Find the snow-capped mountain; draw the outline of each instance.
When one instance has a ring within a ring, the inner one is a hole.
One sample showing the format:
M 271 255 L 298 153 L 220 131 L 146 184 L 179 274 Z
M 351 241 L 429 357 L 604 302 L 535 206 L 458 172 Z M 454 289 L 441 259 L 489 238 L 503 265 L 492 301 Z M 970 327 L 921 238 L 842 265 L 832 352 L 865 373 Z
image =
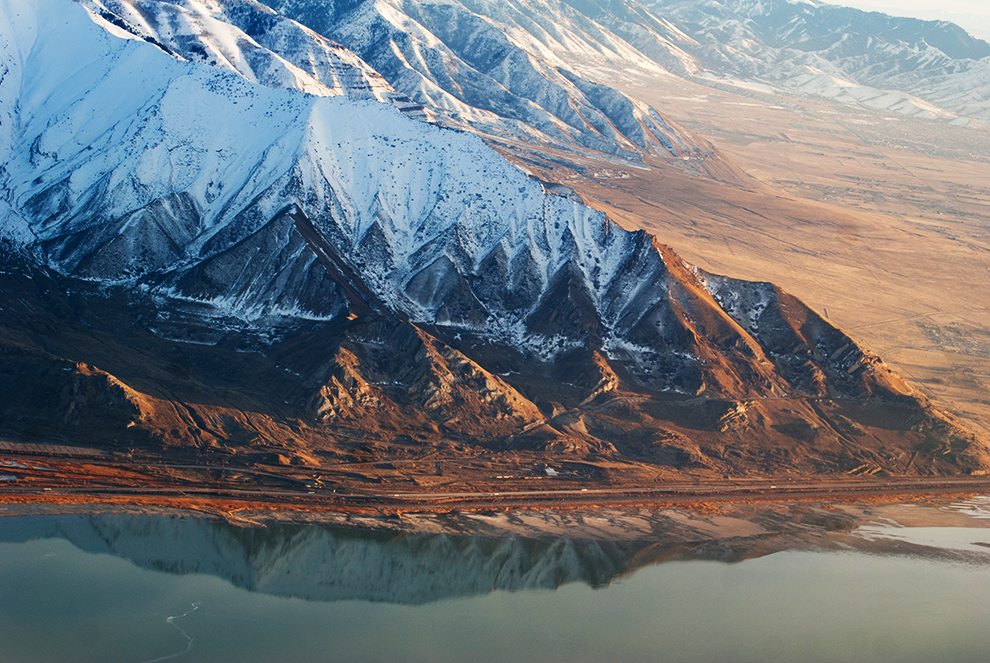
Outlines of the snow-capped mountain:
M 313 2 L 306 0 L 267 0 L 268 5 L 348 47 L 380 72 L 396 89 L 435 111 L 448 126 L 469 127 L 492 139 L 542 144 L 572 150 L 593 151 L 641 163 L 648 154 L 672 160 L 689 169 L 681 159 L 719 159 L 711 144 L 680 127 L 652 107 L 614 89 L 576 73 L 554 52 L 561 41 L 597 52 L 603 49 L 598 42 L 609 37 L 564 4 L 479 2 L 463 3 L 409 0 L 373 0 L 351 3 Z M 576 30 L 560 33 L 556 12 L 564 12 L 594 34 L 589 39 Z M 612 63 L 623 67 L 624 58 L 633 58 L 659 72 L 658 68 L 626 46 L 609 52 Z
M 381 75 L 350 51 L 295 22 L 278 15 L 264 5 L 248 0 L 234 0 L 213 4 L 180 0 L 170 2 L 131 0 L 76 0 L 85 7 L 95 21 L 112 33 L 125 37 L 134 36 L 154 44 L 174 56 L 238 73 L 247 80 L 269 87 L 294 89 L 318 96 L 343 96 L 357 100 L 371 99 L 390 103 L 406 114 L 423 119 L 428 117 L 423 108 L 392 88 Z
M 677 153 L 709 154 L 712 150 L 664 118 L 654 125 L 643 119 L 656 113 L 610 89 L 632 71 L 642 76 L 678 76 L 702 83 L 774 94 L 819 96 L 876 109 L 962 123 L 990 121 L 990 45 L 948 22 L 898 18 L 814 1 L 760 0 L 656 0 L 641 2 L 634 0 L 369 0 L 345 3 L 313 0 L 265 0 L 266 4 L 349 47 L 382 73 L 396 88 L 422 104 L 441 109 L 451 123 L 463 122 L 488 135 L 575 144 L 631 157 L 654 142 L 637 125 L 677 148 Z M 581 128 L 589 123 L 614 143 L 610 148 L 600 143 L 603 138 Z M 607 129 L 601 114 L 617 132 Z
M 575 280 L 598 309 L 618 296 L 599 333 L 603 342 L 616 342 L 624 307 L 624 266 L 644 252 L 647 262 L 660 260 L 641 236 L 613 227 L 602 214 L 560 197 L 544 195 L 541 186 L 499 158 L 478 139 L 399 119 L 390 107 L 373 102 L 362 105 L 261 88 L 235 75 L 187 66 L 139 42 L 118 39 L 93 25 L 79 59 L 89 66 L 42 62 L 46 43 L 83 30 L 78 20 L 44 32 L 24 63 L 11 62 L 8 104 L 12 135 L 5 158 L 6 198 L 25 217 L 21 226 L 50 266 L 66 276 L 145 287 L 162 300 L 195 301 L 246 322 L 281 315 L 331 319 L 356 306 L 392 311 L 411 320 L 481 330 L 506 343 L 529 331 L 526 321 L 546 301 L 555 282 Z M 365 286 L 356 297 L 324 273 L 328 265 L 357 272 Z M 25 112 L 25 100 L 59 100 Z M 21 72 L 45 69 L 49 76 L 17 78 Z M 264 262 L 246 274 L 242 266 L 247 258 Z M 112 113 L 102 110 L 107 97 L 120 100 Z M 552 329 L 562 340 L 578 332 Z M 130 93 L 121 96 L 119 82 L 125 82 Z
M 854 435 L 902 449 L 880 462 L 920 466 L 908 450 L 923 444 L 926 462 L 981 467 L 984 453 L 872 356 L 802 303 L 771 285 L 741 282 L 692 269 L 652 236 L 619 228 L 600 213 L 555 195 L 506 162 L 476 136 L 408 118 L 391 104 L 263 86 L 248 80 L 255 70 L 194 64 L 169 45 L 184 33 L 156 30 L 153 44 L 85 6 L 62 0 L 0 0 L 0 202 L 6 267 L 0 276 L 7 364 L 3 420 L 22 435 L 34 427 L 127 441 L 210 444 L 329 445 L 347 430 L 389 441 L 415 434 L 429 443 L 453 436 L 497 448 L 508 444 L 676 459 L 712 467 L 731 467 L 725 441 L 784 445 L 815 440 L 816 452 L 789 460 L 806 468 L 862 466 L 843 436 Z M 893 427 L 875 411 L 889 406 L 906 413 Z M 17 388 L 18 375 L 34 374 L 42 393 Z M 329 68 L 311 50 L 313 72 Z M 697 440 L 711 440 L 721 451 L 700 448 Z M 839 404 L 846 398 L 861 403 L 862 411 Z M 763 456 L 746 445 L 745 462 Z

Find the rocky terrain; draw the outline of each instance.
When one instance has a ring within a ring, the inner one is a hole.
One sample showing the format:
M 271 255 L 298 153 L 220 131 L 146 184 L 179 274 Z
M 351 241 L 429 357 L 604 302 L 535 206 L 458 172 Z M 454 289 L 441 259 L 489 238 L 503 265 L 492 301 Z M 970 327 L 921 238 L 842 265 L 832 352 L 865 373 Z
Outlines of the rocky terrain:
M 569 155 L 593 154 L 638 164 L 657 159 L 694 172 L 724 176 L 732 172 L 711 144 L 679 126 L 656 109 L 610 86 L 606 80 L 591 80 L 559 56 L 561 42 L 601 50 L 595 40 L 610 40 L 605 32 L 563 4 L 523 6 L 503 3 L 394 2 L 316 3 L 305 0 L 270 0 L 265 4 L 350 48 L 383 75 L 394 87 L 435 112 L 440 121 L 450 126 L 470 128 L 496 144 L 533 144 L 563 149 Z M 611 44 L 617 64 L 629 57 L 656 72 L 658 68 L 629 47 Z M 568 24 L 570 18 L 581 23 L 577 30 Z M 591 30 L 590 38 L 581 31 Z
M 622 229 L 603 214 L 546 188 L 507 162 L 475 136 L 430 123 L 353 58 L 290 22 L 279 29 L 312 40 L 302 69 L 253 38 L 259 49 L 216 47 L 200 59 L 227 57 L 227 66 L 200 66 L 187 61 L 222 18 L 245 23 L 229 34 L 253 34 L 244 13 L 162 14 L 131 30 L 85 3 L 4 1 L 0 6 L 0 117 L 2 246 L 1 419 L 5 434 L 21 439 L 72 441 L 114 450 L 189 450 L 252 462 L 322 466 L 341 461 L 444 458 L 524 453 L 531 462 L 573 459 L 599 466 L 639 464 L 707 475 L 812 473 L 931 474 L 987 471 L 988 448 L 823 317 L 772 284 L 740 281 L 692 267 L 650 234 Z M 231 53 L 256 52 L 264 66 L 241 67 Z M 253 81 L 261 70 L 277 72 L 263 86 Z M 347 65 L 350 84 L 328 75 Z M 165 30 L 180 14 L 186 28 Z
M 574 126 L 558 103 L 566 97 L 557 90 L 560 76 L 569 77 L 610 120 L 616 119 L 608 110 L 621 98 L 607 88 L 630 76 L 643 75 L 662 80 L 676 77 L 719 88 L 779 96 L 811 96 L 899 114 L 984 126 L 990 118 L 985 99 L 990 85 L 990 45 L 949 22 L 900 18 L 817 2 L 767 2 L 763 0 L 729 0 L 724 2 L 540 0 L 445 2 L 417 0 L 340 3 L 305 0 L 266 0 L 266 4 L 349 47 L 382 73 L 397 88 L 429 107 L 456 108 L 460 118 L 469 118 L 468 108 L 524 122 L 542 131 L 545 124 L 520 108 L 527 100 Z M 643 142 L 623 128 L 631 125 L 620 120 L 615 125 L 643 149 Z M 496 136 L 478 120 L 467 120 L 475 128 Z M 599 84 L 579 83 L 577 75 Z

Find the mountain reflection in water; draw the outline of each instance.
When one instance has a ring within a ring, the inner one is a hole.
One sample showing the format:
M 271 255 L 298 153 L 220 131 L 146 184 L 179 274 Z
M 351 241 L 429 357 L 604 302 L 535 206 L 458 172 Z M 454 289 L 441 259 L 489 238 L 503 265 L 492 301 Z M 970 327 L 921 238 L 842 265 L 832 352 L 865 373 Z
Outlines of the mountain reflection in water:
M 62 538 L 84 551 L 122 557 L 142 568 L 176 574 L 210 574 L 247 590 L 277 596 L 319 601 L 361 600 L 403 604 L 419 604 L 492 592 L 556 588 L 576 581 L 598 589 L 614 579 L 646 565 L 682 559 L 733 562 L 786 550 L 854 550 L 874 554 L 909 556 L 982 565 L 990 562 L 990 541 L 985 553 L 979 548 L 954 549 L 885 534 L 866 514 L 806 509 L 793 513 L 779 509 L 758 509 L 736 516 L 706 516 L 670 511 L 660 512 L 528 513 L 526 522 L 511 514 L 442 516 L 444 532 L 426 533 L 320 525 L 274 523 L 264 527 L 243 527 L 220 520 L 172 515 L 105 515 L 0 517 L 0 542 L 24 542 L 36 539 Z M 973 529 L 973 541 L 987 541 L 987 529 Z M 857 535 L 856 529 L 867 522 L 874 524 L 861 530 L 869 535 Z
M 197 573 L 215 575 L 241 588 L 279 596 L 328 601 L 356 599 L 390 603 L 417 604 L 498 590 L 551 589 L 576 581 L 598 588 L 630 568 L 637 554 L 649 545 L 644 542 L 617 542 L 560 538 L 547 540 L 501 537 L 436 534 L 409 534 L 285 524 L 277 524 L 261 528 L 243 528 L 218 520 L 153 516 L 98 515 L 1 519 L 0 542 L 20 542 L 42 538 L 62 538 L 88 553 L 106 553 L 125 558 L 145 569 L 181 574 Z

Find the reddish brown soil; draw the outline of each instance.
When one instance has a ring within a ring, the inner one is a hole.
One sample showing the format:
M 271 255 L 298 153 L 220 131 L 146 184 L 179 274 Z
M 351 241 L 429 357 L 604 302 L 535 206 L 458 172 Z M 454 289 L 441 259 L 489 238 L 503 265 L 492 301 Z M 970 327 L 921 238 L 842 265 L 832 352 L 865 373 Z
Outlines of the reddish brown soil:
M 406 512 L 446 512 L 451 510 L 616 507 L 651 507 L 688 506 L 695 512 L 720 513 L 742 504 L 819 502 L 879 504 L 921 500 L 928 497 L 961 498 L 990 490 L 990 478 L 864 478 L 792 476 L 758 480 L 683 474 L 664 480 L 615 480 L 616 467 L 584 468 L 558 468 L 558 476 L 539 476 L 535 471 L 510 479 L 492 478 L 492 468 L 480 460 L 449 469 L 445 483 L 428 484 L 422 480 L 433 467 L 410 464 L 398 470 L 351 466 L 322 468 L 316 480 L 309 468 L 249 468 L 168 465 L 146 459 L 107 457 L 98 459 L 22 454 L 0 455 L 0 473 L 17 478 L 0 483 L 0 503 L 57 512 L 60 508 L 129 509 L 133 510 L 176 509 L 199 512 L 237 522 L 250 516 L 294 520 L 322 512 L 366 514 L 399 517 Z M 625 468 L 635 477 L 637 468 Z

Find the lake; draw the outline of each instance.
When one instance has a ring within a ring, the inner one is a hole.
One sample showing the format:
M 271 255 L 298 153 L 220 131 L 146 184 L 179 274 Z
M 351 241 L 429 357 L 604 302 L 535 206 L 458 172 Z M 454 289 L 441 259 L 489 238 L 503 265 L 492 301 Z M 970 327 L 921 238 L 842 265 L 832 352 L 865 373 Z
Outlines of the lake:
M 990 499 L 975 498 L 953 502 L 878 506 L 778 505 L 725 508 L 716 513 L 664 510 L 486 513 L 412 516 L 401 523 L 366 518 L 309 524 L 275 523 L 259 528 L 178 513 L 29 515 L 8 511 L 0 526 L 0 661 L 17 661 L 565 661 L 985 661 L 990 647 Z

